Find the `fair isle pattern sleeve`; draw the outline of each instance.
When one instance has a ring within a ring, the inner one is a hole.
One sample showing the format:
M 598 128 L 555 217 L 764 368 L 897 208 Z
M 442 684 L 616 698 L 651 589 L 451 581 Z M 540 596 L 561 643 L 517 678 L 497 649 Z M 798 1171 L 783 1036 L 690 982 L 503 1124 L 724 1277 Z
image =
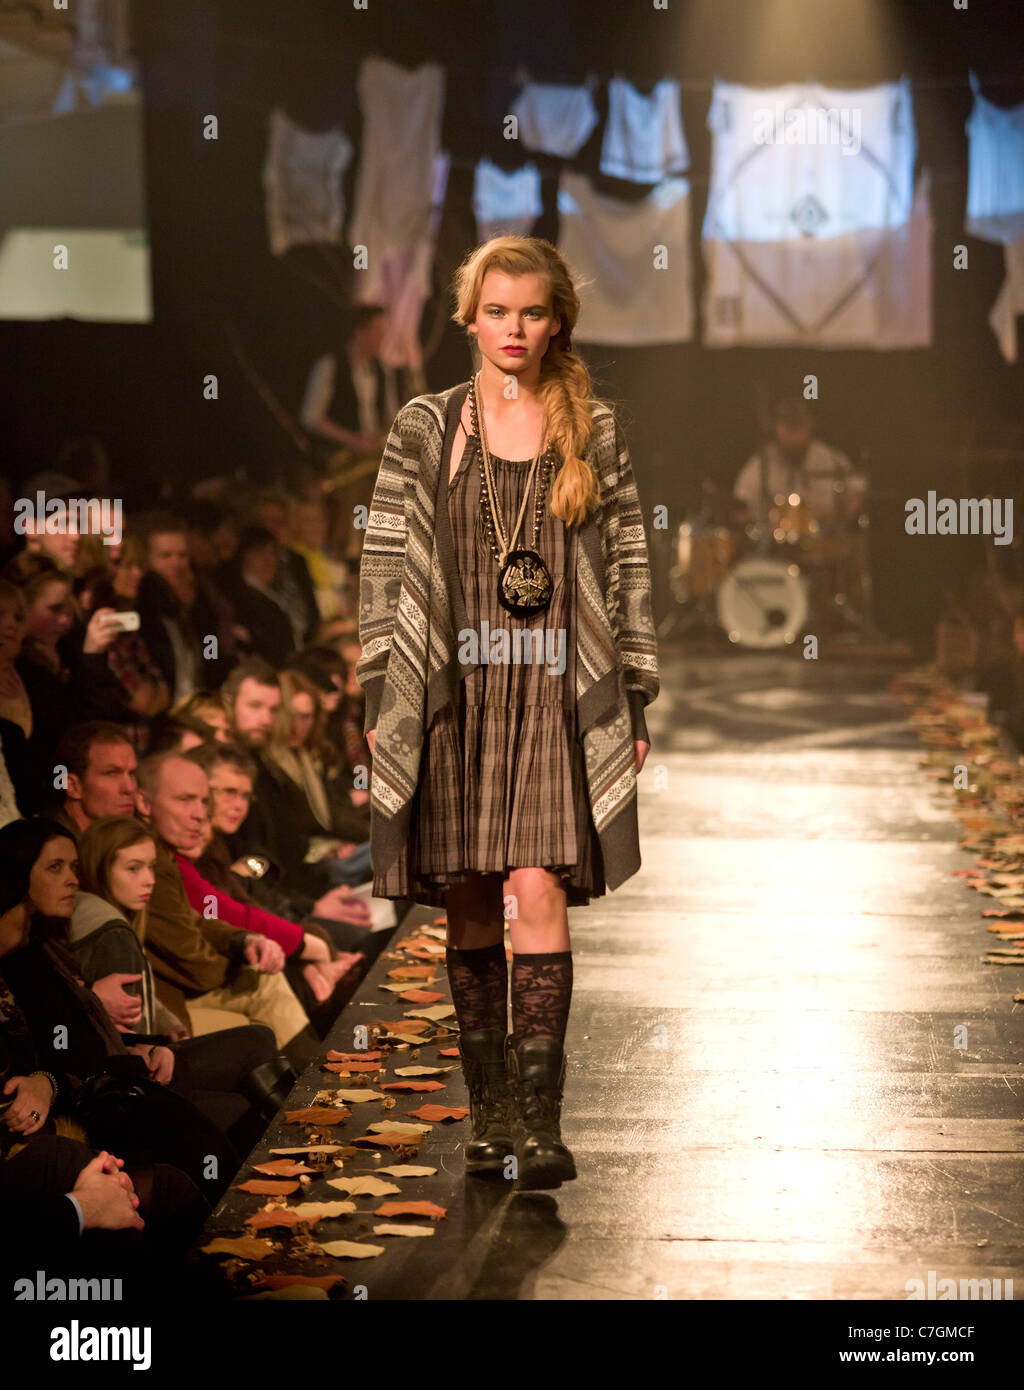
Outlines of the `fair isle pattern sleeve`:
M 402 440 L 403 407 L 396 418 L 386 442 L 373 494 L 361 556 L 359 586 L 359 635 L 362 652 L 356 664 L 356 676 L 366 695 L 364 733 L 375 730 L 391 646 L 402 583 L 407 533 L 405 502 L 405 463 Z
M 610 614 L 619 664 L 629 702 L 642 708 L 655 699 L 660 689 L 655 629 L 652 614 L 649 556 L 642 512 L 627 444 L 619 422 L 613 417 L 615 461 L 614 485 L 604 492 L 601 524 L 606 560 L 606 580 Z

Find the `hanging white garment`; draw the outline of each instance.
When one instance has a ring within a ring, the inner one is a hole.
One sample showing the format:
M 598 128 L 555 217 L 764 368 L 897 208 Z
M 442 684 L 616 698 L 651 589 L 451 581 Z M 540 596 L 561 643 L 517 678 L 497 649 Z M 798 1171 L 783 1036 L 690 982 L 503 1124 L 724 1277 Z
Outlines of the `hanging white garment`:
M 984 240 L 1006 244 L 1024 237 L 1024 103 L 1005 109 L 995 106 L 982 95 L 977 77 L 972 71 L 970 80 L 975 100 L 966 127 L 969 142 L 967 211 L 965 229 L 968 234 Z
M 975 72 L 969 74 L 975 101 L 966 125 L 969 143 L 968 189 L 965 233 L 1004 246 L 1005 279 L 988 318 L 1005 362 L 1014 363 L 1018 360 L 1016 316 L 1024 312 L 1024 103 L 1006 109 L 995 106 L 983 96 Z
M 262 175 L 270 249 L 274 255 L 283 255 L 291 246 L 312 243 L 341 244 L 344 216 L 342 177 L 352 158 L 352 145 L 340 129 L 317 133 L 307 131 L 294 124 L 280 108 L 275 108 L 269 117 L 270 134 Z
M 660 81 L 649 95 L 642 95 L 626 80 L 617 76 L 608 83 L 609 108 L 603 139 L 600 169 L 603 174 L 642 183 L 656 183 L 669 176 L 682 173 L 689 168 L 689 154 L 682 123 L 679 82 L 667 78 Z
M 349 245 L 368 247 L 370 265 L 365 273 L 372 281 L 389 255 L 410 248 L 428 232 L 436 178 L 435 160 L 439 154 L 445 73 L 437 63 L 426 63 L 411 72 L 387 60 L 372 57 L 362 62 L 356 84 L 364 123 L 352 216 L 348 232 Z
M 702 236 L 708 274 L 703 304 L 706 343 L 711 346 L 803 344 L 884 348 L 928 345 L 931 341 L 930 284 L 930 181 L 925 176 L 914 193 L 913 174 L 916 140 L 908 81 L 848 92 L 809 84 L 757 90 L 717 82 L 707 123 L 713 134 L 711 183 Z M 925 258 L 910 267 L 912 255 Z
M 689 238 L 690 212 L 689 181 L 679 178 L 664 180 L 642 201 L 627 202 L 596 193 L 587 177 L 562 170 L 558 189 L 559 231 L 558 248 L 576 275 L 585 281 L 580 289 L 581 312 L 574 338 L 584 342 L 609 345 L 648 344 L 689 341 L 693 335 L 693 308 Z M 668 262 L 658 269 L 656 257 Z
M 512 171 L 505 171 L 484 156 L 477 163 L 474 175 L 473 203 L 479 241 L 483 242 L 493 236 L 510 234 L 528 236 L 543 210 L 540 172 L 533 162 Z
M 366 58 L 360 68 L 357 85 L 364 125 L 353 213 L 348 232 L 349 245 L 367 247 L 368 266 L 356 273 L 355 303 L 383 303 L 389 311 L 379 359 L 387 366 L 420 369 L 423 360 L 417 333 L 423 304 L 430 292 L 430 279 L 449 168 L 448 153 L 439 150 L 445 76 L 441 65 L 426 62 L 412 73 L 385 59 Z
M 517 117 L 519 135 L 526 147 L 566 159 L 573 158 L 590 137 L 599 119 L 592 95 L 595 80 L 591 78 L 583 85 L 546 84 L 527 81 L 511 107 L 511 114 Z

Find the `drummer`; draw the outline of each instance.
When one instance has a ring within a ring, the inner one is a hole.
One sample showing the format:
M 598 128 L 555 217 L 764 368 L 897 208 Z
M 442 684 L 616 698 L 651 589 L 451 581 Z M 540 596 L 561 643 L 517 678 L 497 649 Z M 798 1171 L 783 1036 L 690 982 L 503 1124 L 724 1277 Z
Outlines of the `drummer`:
M 766 521 L 772 508 L 799 505 L 792 500 L 795 494 L 822 529 L 832 529 L 863 510 L 866 480 L 853 469 L 845 454 L 812 437 L 812 418 L 806 403 L 798 397 L 779 400 L 774 417 L 774 437 L 746 462 L 734 483 L 733 495 L 739 505 L 739 522 Z

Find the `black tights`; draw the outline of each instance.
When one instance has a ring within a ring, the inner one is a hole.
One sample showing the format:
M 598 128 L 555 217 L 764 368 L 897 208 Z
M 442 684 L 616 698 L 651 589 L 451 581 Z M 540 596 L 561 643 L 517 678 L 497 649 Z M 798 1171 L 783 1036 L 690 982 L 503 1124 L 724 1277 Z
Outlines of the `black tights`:
M 542 1036 L 564 1040 L 571 1002 L 573 975 L 572 953 L 566 952 L 513 955 L 511 977 L 511 1009 L 512 1031 L 517 1039 Z M 504 942 L 467 951 L 448 947 L 446 954 L 449 981 L 460 1029 L 496 1028 L 504 1032 L 508 1030 L 507 998 L 509 977 Z

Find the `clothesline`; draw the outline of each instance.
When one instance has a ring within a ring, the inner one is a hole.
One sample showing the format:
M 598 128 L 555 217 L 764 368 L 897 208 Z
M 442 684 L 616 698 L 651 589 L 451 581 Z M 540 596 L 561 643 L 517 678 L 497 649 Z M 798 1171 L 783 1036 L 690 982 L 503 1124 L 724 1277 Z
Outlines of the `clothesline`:
M 272 51 L 276 56 L 288 51 L 328 65 L 337 79 L 340 58 L 336 49 L 319 44 L 246 36 L 211 34 L 206 41 L 216 45 Z M 676 78 L 682 91 L 713 92 L 715 80 L 768 89 L 793 82 L 813 82 L 842 90 L 853 90 L 899 79 L 907 74 L 902 72 L 891 78 L 879 77 L 849 82 L 818 76 L 790 77 L 777 82 L 755 83 L 720 76 L 716 79 L 700 78 Z M 909 77 L 912 89 L 954 89 L 971 87 L 967 74 L 962 77 L 922 78 Z M 436 62 L 447 72 L 483 77 L 485 70 L 479 63 L 452 62 L 446 58 L 424 57 L 423 62 Z M 979 75 L 982 89 L 995 84 L 1024 85 L 1024 73 L 1018 71 L 999 74 Z M 606 84 L 612 77 L 625 75 L 620 64 L 606 73 L 597 66 L 587 66 L 587 72 Z M 162 35 L 177 34 L 194 40 L 194 32 L 161 19 L 160 30 Z M 518 85 L 528 70 L 521 65 L 504 73 L 512 85 Z M 367 55 L 396 61 L 375 50 Z M 528 74 L 533 81 L 551 81 L 551 79 Z M 486 68 L 487 78 L 493 82 L 493 69 Z M 578 83 L 569 81 L 566 85 L 582 85 L 582 78 Z M 672 73 L 666 70 L 662 76 L 672 78 Z M 642 85 L 649 86 L 652 78 Z

